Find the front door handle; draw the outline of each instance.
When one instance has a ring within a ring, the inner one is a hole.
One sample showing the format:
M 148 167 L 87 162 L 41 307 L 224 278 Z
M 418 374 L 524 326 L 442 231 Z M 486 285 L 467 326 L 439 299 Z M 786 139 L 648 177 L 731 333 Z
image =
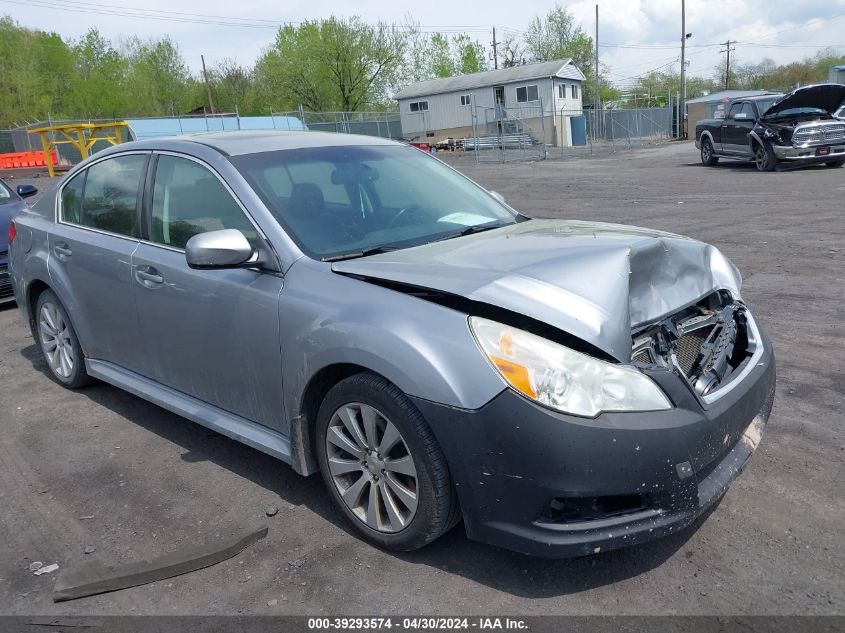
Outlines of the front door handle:
M 155 287 L 161 285 L 164 281 L 164 279 L 154 267 L 150 266 L 140 266 L 136 268 L 135 275 L 137 281 L 142 285 L 149 288 Z
M 56 242 L 53 247 L 54 252 L 59 259 L 63 261 L 67 261 L 72 255 L 72 250 L 67 243 L 63 242 Z

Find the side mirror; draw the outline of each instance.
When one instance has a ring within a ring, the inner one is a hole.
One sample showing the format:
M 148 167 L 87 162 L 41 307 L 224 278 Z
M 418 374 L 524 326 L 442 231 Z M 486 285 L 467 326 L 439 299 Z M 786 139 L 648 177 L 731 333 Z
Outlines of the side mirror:
M 499 193 L 493 190 L 489 191 L 490 195 L 503 204 L 506 204 L 504 197 Z
M 198 234 L 190 238 L 186 245 L 185 254 L 188 267 L 200 269 L 232 268 L 247 263 L 253 256 L 254 250 L 242 233 L 235 229 L 224 229 Z
M 30 197 L 36 194 L 38 190 L 34 185 L 30 184 L 22 184 L 17 186 L 17 194 L 22 198 Z

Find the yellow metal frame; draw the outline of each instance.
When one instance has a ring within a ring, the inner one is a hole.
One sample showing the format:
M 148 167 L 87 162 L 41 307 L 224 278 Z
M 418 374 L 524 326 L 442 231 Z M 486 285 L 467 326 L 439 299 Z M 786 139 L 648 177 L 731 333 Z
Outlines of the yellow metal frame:
M 82 160 L 88 157 L 89 151 L 94 144 L 100 141 L 105 141 L 114 146 L 122 143 L 121 130 L 129 125 L 126 121 L 103 123 L 65 123 L 41 127 L 28 130 L 29 133 L 39 135 L 50 177 L 56 176 L 50 153 L 57 146 L 63 144 L 73 145 L 80 153 Z M 65 140 L 56 140 L 56 133 L 61 134 Z M 54 132 L 52 140 L 48 138 L 48 134 Z M 113 130 L 110 135 L 105 132 L 109 129 Z

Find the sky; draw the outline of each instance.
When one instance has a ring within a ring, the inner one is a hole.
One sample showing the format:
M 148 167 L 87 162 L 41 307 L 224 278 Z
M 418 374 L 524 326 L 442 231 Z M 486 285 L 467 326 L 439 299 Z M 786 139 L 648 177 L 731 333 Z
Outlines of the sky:
M 534 15 L 545 14 L 555 3 L 538 0 L 492 0 L 478 1 L 432 0 L 408 4 L 391 0 L 357 0 L 353 3 L 334 0 L 289 0 L 283 3 L 264 0 L 145 0 L 0 0 L 0 15 L 9 15 L 22 25 L 60 33 L 64 37 L 79 37 L 92 26 L 114 41 L 130 35 L 157 37 L 167 34 L 178 43 L 187 63 L 195 73 L 201 69 L 200 54 L 210 66 L 227 57 L 249 65 L 273 39 L 277 25 L 327 17 L 358 15 L 366 21 L 405 23 L 410 15 L 425 31 L 466 32 L 489 48 L 494 25 L 499 39 L 523 32 Z M 728 39 L 735 41 L 734 61 L 755 63 L 766 57 L 780 63 L 802 59 L 829 45 L 845 54 L 845 0 L 686 0 L 686 31 L 693 34 L 687 41 L 688 73 L 711 77 Z M 600 14 L 599 49 L 601 62 L 609 67 L 611 81 L 623 87 L 636 77 L 656 68 L 678 68 L 681 31 L 681 0 L 598 0 Z M 591 37 L 595 34 L 595 0 L 563 1 L 558 3 L 568 8 Z

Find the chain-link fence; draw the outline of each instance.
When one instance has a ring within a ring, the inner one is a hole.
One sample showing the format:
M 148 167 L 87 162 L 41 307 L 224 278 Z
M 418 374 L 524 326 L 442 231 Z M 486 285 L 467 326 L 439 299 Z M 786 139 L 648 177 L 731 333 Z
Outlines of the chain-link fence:
M 396 139 L 402 139 L 402 130 L 399 112 L 315 112 L 303 110 L 281 113 L 272 113 L 272 117 L 286 117 L 300 119 L 311 131 L 324 131 L 340 133 L 356 134 Z
M 547 128 L 555 117 L 545 114 L 541 100 L 534 104 L 508 107 L 498 104 L 492 107 L 480 106 L 472 106 L 472 136 L 463 140 L 464 151 L 473 151 L 477 162 L 506 162 L 515 160 L 538 159 L 545 159 L 549 141 Z
M 671 108 L 650 108 L 595 110 L 590 107 L 582 110 L 561 110 L 556 117 L 559 153 L 561 157 L 585 155 L 593 155 L 597 153 L 611 153 L 664 140 L 673 137 L 673 112 Z

